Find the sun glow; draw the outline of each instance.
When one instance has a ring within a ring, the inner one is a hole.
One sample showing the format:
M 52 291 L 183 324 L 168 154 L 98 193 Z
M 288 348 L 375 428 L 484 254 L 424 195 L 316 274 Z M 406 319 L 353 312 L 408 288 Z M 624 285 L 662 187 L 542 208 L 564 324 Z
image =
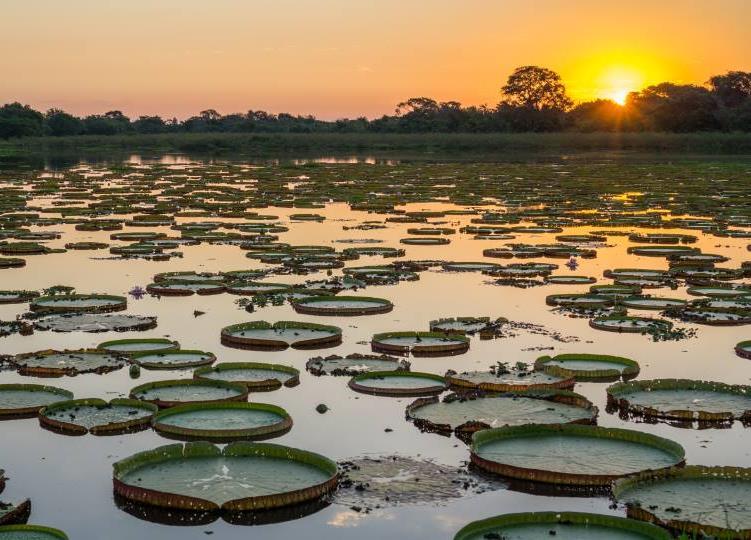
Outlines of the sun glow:
M 606 99 L 610 99 L 621 105 L 625 104 L 629 93 L 641 89 L 645 83 L 645 77 L 639 70 L 631 67 L 614 66 L 606 68 L 598 78 L 597 83 L 599 90 L 599 94 Z

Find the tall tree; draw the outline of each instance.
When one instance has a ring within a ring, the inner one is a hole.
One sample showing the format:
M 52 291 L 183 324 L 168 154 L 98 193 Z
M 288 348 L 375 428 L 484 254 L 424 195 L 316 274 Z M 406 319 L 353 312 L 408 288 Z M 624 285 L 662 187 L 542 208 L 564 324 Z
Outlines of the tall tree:
M 507 82 L 502 88 L 505 104 L 512 106 L 539 110 L 548 109 L 564 111 L 571 107 L 572 103 L 571 99 L 567 96 L 565 87 L 559 74 L 549 69 L 535 66 L 523 66 L 515 69 L 513 73 L 509 76 Z
M 84 129 L 83 123 L 80 119 L 61 110 L 52 108 L 46 112 L 45 119 L 45 123 L 47 128 L 46 132 L 53 136 L 67 136 L 78 135 L 82 133 Z
M 29 136 L 39 136 L 44 134 L 44 116 L 39 112 L 26 105 L 15 102 L 0 107 L 0 138 L 20 137 Z
M 734 108 L 742 104 L 747 100 L 751 99 L 751 72 L 735 71 L 731 71 L 723 75 L 712 76 L 708 81 L 713 92 L 724 106 Z

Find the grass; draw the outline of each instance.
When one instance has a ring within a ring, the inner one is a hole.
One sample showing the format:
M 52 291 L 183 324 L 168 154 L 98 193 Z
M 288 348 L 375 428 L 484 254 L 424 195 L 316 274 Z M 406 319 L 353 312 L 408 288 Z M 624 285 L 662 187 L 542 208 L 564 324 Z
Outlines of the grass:
M 671 133 L 564 133 L 421 134 L 327 133 L 298 134 L 288 133 L 246 134 L 221 133 L 97 136 L 51 137 L 13 139 L 0 142 L 0 162 L 35 156 L 61 156 L 73 154 L 85 157 L 98 155 L 111 159 L 130 153 L 137 153 L 156 156 L 166 153 L 244 157 L 281 157 L 363 155 L 372 156 L 439 159 L 482 156 L 490 158 L 520 154 L 559 155 L 569 153 L 627 153 L 644 154 L 751 155 L 751 134 L 714 132 L 678 134 Z

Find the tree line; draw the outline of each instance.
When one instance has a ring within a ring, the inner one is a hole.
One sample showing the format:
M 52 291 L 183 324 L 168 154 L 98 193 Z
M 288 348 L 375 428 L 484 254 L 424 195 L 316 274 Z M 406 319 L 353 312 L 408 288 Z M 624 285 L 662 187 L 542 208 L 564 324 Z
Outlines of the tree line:
M 309 116 L 253 111 L 223 115 L 210 108 L 183 121 L 144 115 L 132 120 L 117 110 L 78 118 L 60 109 L 51 109 L 44 113 L 16 102 L 0 106 L 0 138 L 35 136 L 58 136 L 219 132 L 232 133 L 294 133 L 339 132 L 428 133 L 474 132 L 629 131 L 689 132 L 704 131 L 751 131 L 751 72 L 735 71 L 711 77 L 705 85 L 684 85 L 664 82 L 629 94 L 623 106 L 605 98 L 576 104 L 568 96 L 560 76 L 552 70 L 535 66 L 523 66 L 514 70 L 501 90 L 502 100 L 495 106 L 465 106 L 455 101 L 440 102 L 426 97 L 411 98 L 397 105 L 394 114 L 371 120 L 364 117 L 326 121 Z

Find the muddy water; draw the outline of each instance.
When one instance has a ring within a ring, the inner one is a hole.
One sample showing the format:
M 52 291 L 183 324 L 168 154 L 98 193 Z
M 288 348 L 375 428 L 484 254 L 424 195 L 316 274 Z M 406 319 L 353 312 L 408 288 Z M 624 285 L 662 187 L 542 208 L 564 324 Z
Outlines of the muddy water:
M 497 362 L 533 362 L 539 355 L 577 352 L 611 354 L 633 358 L 641 363 L 641 378 L 675 377 L 709 379 L 738 384 L 751 384 L 751 362 L 734 355 L 734 344 L 751 337 L 749 327 L 699 327 L 697 338 L 674 342 L 653 343 L 648 337 L 591 330 L 586 319 L 569 318 L 551 311 L 544 301 L 547 294 L 585 292 L 588 285 L 555 285 L 526 289 L 489 285 L 490 278 L 474 272 L 445 272 L 438 269 L 420 273 L 420 280 L 348 293 L 386 298 L 396 306 L 391 313 L 353 318 L 329 318 L 296 314 L 289 305 L 265 307 L 250 315 L 233 304 L 237 296 L 227 295 L 130 299 L 127 313 L 158 316 L 158 328 L 147 332 L 89 334 L 37 332 L 32 336 L 0 337 L 0 352 L 13 354 L 53 348 L 88 348 L 102 341 L 132 337 L 168 337 L 179 341 L 183 348 L 215 352 L 219 362 L 261 361 L 288 364 L 301 370 L 299 387 L 251 395 L 251 399 L 283 406 L 295 420 L 293 430 L 273 442 L 313 450 L 337 460 L 358 456 L 399 453 L 457 466 L 469 459 L 467 447 L 456 439 L 420 432 L 404 420 L 404 408 L 411 400 L 361 395 L 347 388 L 347 378 L 311 377 L 303 367 L 311 356 L 370 352 L 367 343 L 374 333 L 403 330 L 428 330 L 428 322 L 442 317 L 487 316 L 539 324 L 580 341 L 566 343 L 519 329 L 518 336 L 486 341 L 472 338 L 469 352 L 454 357 L 412 359 L 412 370 L 438 373 L 486 369 Z M 112 463 L 136 452 L 171 442 L 150 431 L 115 437 L 66 437 L 41 429 L 35 419 L 0 422 L 0 466 L 11 476 L 3 500 L 33 499 L 31 522 L 64 529 L 72 539 L 198 539 L 213 531 L 214 538 L 314 539 L 449 538 L 467 522 L 506 512 L 537 510 L 581 510 L 624 515 L 623 509 L 611 510 L 607 498 L 548 497 L 501 490 L 454 499 L 441 505 L 406 505 L 362 514 L 335 504 L 298 520 L 250 528 L 220 522 L 194 527 L 171 527 L 140 520 L 116 508 L 112 494 Z M 267 267 L 233 246 L 202 245 L 181 247 L 184 257 L 165 262 L 96 260 L 107 252 L 74 251 L 27 258 L 27 267 L 0 271 L 2 289 L 40 289 L 57 284 L 72 285 L 81 293 L 126 294 L 134 285 L 146 286 L 157 272 L 188 270 L 209 272 Z M 263 212 L 277 215 L 291 231 L 279 234 L 281 243 L 334 245 L 336 239 L 373 238 L 384 240 L 380 245 L 405 248 L 408 258 L 482 262 L 482 249 L 504 246 L 505 240 L 476 241 L 464 234 L 451 235 L 449 246 L 399 245 L 411 224 L 390 223 L 387 229 L 363 231 L 341 229 L 375 216 L 352 212 L 342 203 L 314 210 L 327 218 L 324 222 L 291 223 L 287 216 L 298 209 L 271 208 Z M 575 388 L 601 408 L 599 425 L 633 428 L 671 438 L 686 447 L 687 462 L 694 464 L 751 466 L 751 432 L 736 423 L 731 429 L 699 431 L 625 422 L 605 412 L 605 383 L 579 383 Z M 321 351 L 252 352 L 221 346 L 220 329 L 226 325 L 253 320 L 296 320 L 342 326 L 343 344 Z M 126 396 L 131 386 L 161 379 L 191 377 L 191 372 L 143 372 L 135 382 L 124 369 L 105 375 L 84 375 L 44 381 L 75 392 L 75 398 Z M 573 273 L 558 260 L 541 260 L 562 265 L 556 274 L 591 275 L 603 283 L 602 270 L 621 267 L 666 269 L 665 259 L 626 254 L 627 238 L 611 237 L 596 259 L 582 261 Z M 720 267 L 736 267 L 749 257 L 746 240 L 698 235 L 701 250 L 732 257 Z M 69 241 L 109 241 L 109 232 L 78 232 L 70 225 L 31 229 L 62 231 L 63 238 L 45 244 L 59 248 Z M 515 242 L 554 243 L 555 234 L 517 234 Z M 27 305 L 0 305 L 0 320 L 13 320 Z M 0 383 L 36 383 L 40 380 L 3 371 Z M 391 260 L 364 256 L 347 266 L 380 264 Z M 648 291 L 661 296 L 689 298 L 683 289 Z M 447 217 L 447 226 L 457 228 L 469 222 L 469 216 Z M 408 210 L 458 208 L 452 205 L 412 204 Z M 302 282 L 305 276 L 270 276 L 271 282 Z M 594 227 L 566 228 L 566 234 L 585 234 Z M 323 416 L 314 409 L 321 402 L 330 409 Z M 630 314 L 652 316 L 654 312 L 630 310 Z M 148 230 L 175 233 L 167 227 L 153 227 Z M 200 221 L 188 217 L 177 222 Z M 682 231 L 639 231 L 667 233 Z

